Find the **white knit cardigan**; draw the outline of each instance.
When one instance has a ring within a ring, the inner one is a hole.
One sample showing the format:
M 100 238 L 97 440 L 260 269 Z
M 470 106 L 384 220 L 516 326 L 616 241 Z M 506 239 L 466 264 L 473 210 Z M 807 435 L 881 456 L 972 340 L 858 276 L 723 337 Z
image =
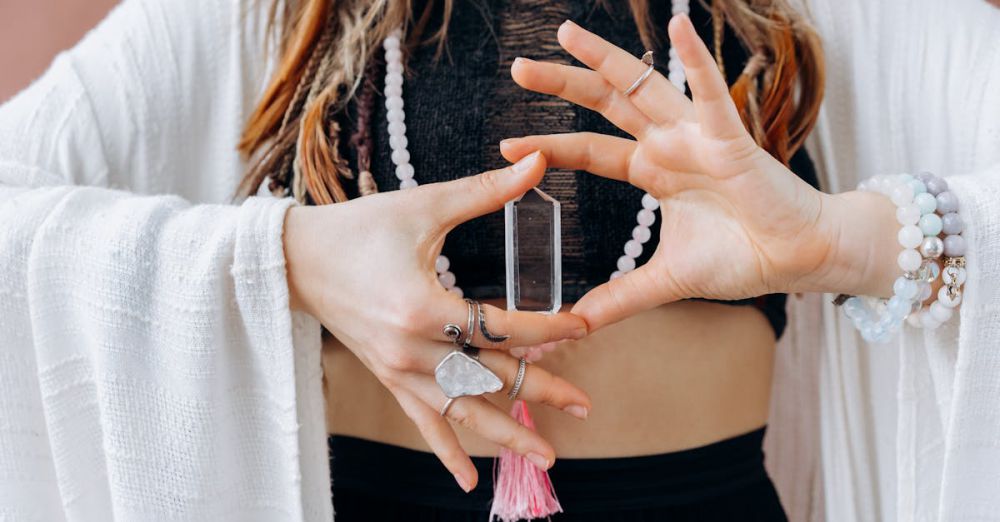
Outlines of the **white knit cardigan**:
M 281 233 L 287 202 L 268 198 L 229 203 L 244 168 L 234 146 L 269 71 L 264 55 L 263 0 L 128 0 L 74 49 L 60 56 L 41 80 L 0 109 L 0 520 L 331 520 L 317 322 L 288 312 Z M 768 457 L 792 520 L 996 520 L 1000 513 L 1000 296 L 1000 18 L 983 0 L 809 0 L 829 58 L 828 98 L 812 150 L 830 189 L 849 190 L 860 178 L 879 173 L 928 169 L 947 176 L 961 199 L 970 247 L 970 275 L 961 316 L 933 335 L 910 333 L 896 347 L 867 347 L 819 297 L 796 300 L 779 359 Z
M 792 521 L 1000 521 L 1000 9 L 982 0 L 804 0 L 821 36 L 827 63 L 826 99 L 809 148 L 829 192 L 852 190 L 860 180 L 877 174 L 929 171 L 944 176 L 959 197 L 969 248 L 969 275 L 960 314 L 933 333 L 910 329 L 890 345 L 867 345 L 831 301 L 832 295 L 791 298 L 789 328 L 779 348 L 767 456 Z
M 244 167 L 234 145 L 268 74 L 264 52 L 265 2 L 230 0 L 127 0 L 71 51 L 61 54 L 41 79 L 0 109 L 0 521 L 221 520 L 332 520 L 321 379 L 319 326 L 312 318 L 290 314 L 281 235 L 288 202 L 268 197 L 230 204 Z

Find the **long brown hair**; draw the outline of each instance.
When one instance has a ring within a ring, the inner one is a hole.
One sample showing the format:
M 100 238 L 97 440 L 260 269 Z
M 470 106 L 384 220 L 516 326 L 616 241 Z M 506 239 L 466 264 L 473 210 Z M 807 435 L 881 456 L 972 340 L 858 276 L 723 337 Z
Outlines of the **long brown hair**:
M 411 27 L 406 47 L 429 42 L 442 50 L 455 0 L 430 0 L 422 13 L 414 13 L 412 0 L 275 0 L 271 7 L 271 26 L 281 58 L 275 73 L 244 130 L 238 149 L 250 159 L 250 167 L 237 193 L 244 196 L 256 192 L 265 178 L 297 171 L 295 197 L 323 205 L 347 199 L 341 180 L 354 177 L 338 150 L 339 129 L 332 114 L 342 109 L 358 90 L 365 68 L 380 44 L 397 26 Z M 716 33 L 716 54 L 721 69 L 721 30 L 727 23 L 752 55 L 730 91 L 750 134 L 761 146 L 786 164 L 814 126 L 823 92 L 823 59 L 818 37 L 802 16 L 789 6 L 786 0 L 714 0 L 711 5 Z M 655 47 L 655 31 L 649 12 L 649 0 L 628 0 L 642 42 L 649 48 Z M 441 17 L 439 29 L 424 39 L 423 33 L 432 15 Z

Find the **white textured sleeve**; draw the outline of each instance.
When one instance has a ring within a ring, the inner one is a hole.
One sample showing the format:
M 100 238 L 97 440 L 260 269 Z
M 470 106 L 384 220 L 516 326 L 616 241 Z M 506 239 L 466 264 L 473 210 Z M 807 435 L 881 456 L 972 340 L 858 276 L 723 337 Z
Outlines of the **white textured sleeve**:
M 958 351 L 955 355 L 951 405 L 944 429 L 945 434 L 944 477 L 941 487 L 941 520 L 995 520 L 1000 507 L 998 488 L 1000 481 L 1000 163 L 981 172 L 947 178 L 951 190 L 958 196 L 960 207 L 959 212 L 966 224 L 964 234 L 967 244 L 967 274 L 960 314 Z
M 128 0 L 75 49 L 60 56 L 41 80 L 0 108 L 0 520 L 331 520 L 320 383 L 318 323 L 289 311 L 282 234 L 288 200 L 254 197 L 239 205 L 225 204 L 239 174 L 234 148 L 247 83 L 239 57 L 251 43 L 231 34 L 239 2 L 179 0 Z M 191 20 L 190 34 L 172 32 Z M 209 53 L 209 62 L 191 53 Z

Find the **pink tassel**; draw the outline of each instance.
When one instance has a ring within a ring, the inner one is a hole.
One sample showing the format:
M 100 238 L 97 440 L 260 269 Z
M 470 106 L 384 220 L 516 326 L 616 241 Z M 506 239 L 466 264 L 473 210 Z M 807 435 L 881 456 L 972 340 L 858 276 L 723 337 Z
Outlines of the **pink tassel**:
M 514 522 L 548 517 L 553 514 L 563 512 L 548 474 L 531 463 L 524 457 L 502 447 L 494 467 L 494 496 L 489 521 L 498 520 L 502 522 Z M 531 430 L 536 430 L 525 401 L 519 400 L 514 402 L 511 414 L 514 418 Z

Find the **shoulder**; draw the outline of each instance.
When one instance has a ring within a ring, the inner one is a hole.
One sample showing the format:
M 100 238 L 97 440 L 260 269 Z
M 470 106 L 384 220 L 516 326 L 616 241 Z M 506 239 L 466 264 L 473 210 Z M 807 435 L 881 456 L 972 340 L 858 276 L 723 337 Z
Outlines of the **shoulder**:
M 127 85 L 142 84 L 147 94 L 171 94 L 170 89 L 196 95 L 204 92 L 193 88 L 211 88 L 221 82 L 260 82 L 266 66 L 266 29 L 270 0 L 126 0 L 118 6 L 69 53 L 85 85 L 99 85 L 119 81 Z M 168 99 L 156 99 L 160 103 L 173 101 Z
M 141 192 L 186 192 L 193 187 L 206 187 L 198 178 L 210 172 L 214 180 L 211 192 L 222 193 L 222 188 L 234 183 L 241 165 L 235 147 L 241 129 L 259 97 L 270 72 L 267 27 L 271 3 L 279 0 L 125 0 L 66 55 L 69 63 L 81 83 L 105 145 L 113 185 L 120 181 Z M 142 177 L 150 182 L 142 187 L 126 182 L 124 174 L 141 171 L 150 173 Z

